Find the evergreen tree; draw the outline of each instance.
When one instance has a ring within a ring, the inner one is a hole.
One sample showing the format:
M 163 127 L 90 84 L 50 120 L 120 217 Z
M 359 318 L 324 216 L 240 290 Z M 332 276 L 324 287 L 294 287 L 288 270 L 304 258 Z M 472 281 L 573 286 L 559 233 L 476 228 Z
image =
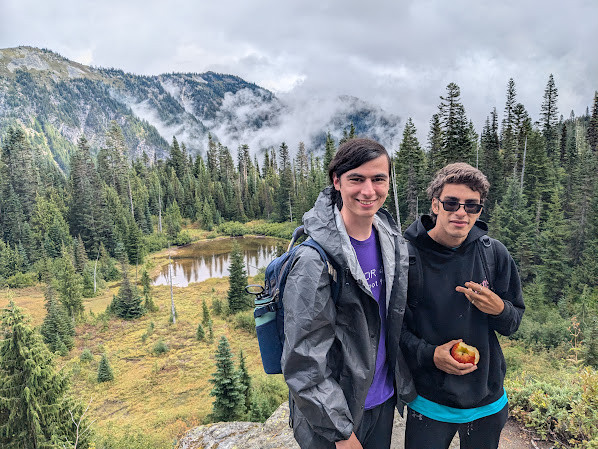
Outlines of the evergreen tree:
M 142 303 L 142 298 L 139 294 L 136 286 L 129 280 L 126 263 L 123 263 L 122 269 L 123 279 L 117 295 L 114 297 L 110 307 L 111 311 L 121 318 L 126 319 L 134 319 L 142 316 L 145 312 Z
M 557 105 L 558 91 L 555 84 L 553 75 L 551 73 L 544 92 L 543 102 L 541 107 L 540 120 L 542 130 L 546 143 L 546 152 L 548 156 L 552 156 L 555 154 L 557 146 L 557 138 L 558 110 Z
M 425 156 L 420 146 L 416 136 L 417 131 L 413 123 L 411 118 L 408 118 L 403 134 L 399 149 L 396 156 L 396 169 L 398 197 L 400 203 L 406 206 L 405 210 L 401 210 L 401 216 L 407 217 L 406 224 L 410 223 L 418 217 L 420 209 L 418 203 L 424 204 L 426 199 L 424 182 L 425 178 Z
M 105 353 L 104 353 L 99 364 L 97 374 L 97 382 L 99 383 L 111 381 L 114 379 L 114 375 L 108 359 Z
M 77 235 L 79 236 L 74 240 L 74 249 L 73 253 L 74 257 L 74 266 L 77 273 L 82 274 L 86 264 L 88 262 L 88 258 L 85 249 L 81 235 Z
M 564 217 L 558 187 L 554 187 L 548 217 L 545 224 L 545 228 L 540 237 L 541 251 L 540 250 L 542 264 L 539 268 L 540 279 L 545 287 L 545 291 L 556 304 L 561 298 L 570 278 L 570 258 L 567 251 L 567 244 L 570 234 L 569 227 Z
M 201 323 L 199 323 L 196 332 L 196 339 L 199 341 L 203 341 L 205 338 L 205 332 L 203 327 Z
M 78 422 L 83 414 L 81 406 L 70 397 L 68 381 L 55 367 L 51 354 L 38 333 L 32 328 L 19 308 L 11 301 L 3 311 L 0 324 L 0 411 L 0 446 L 7 449 L 48 448 L 62 447 L 66 443 L 75 441 L 77 429 L 73 421 Z M 89 447 L 89 434 L 79 435 L 78 448 L 85 449 Z
M 167 208 L 165 218 L 166 231 L 169 238 L 173 241 L 175 240 L 182 228 L 182 219 L 179 207 L 176 201 L 175 201 Z
M 210 381 L 214 386 L 209 394 L 215 398 L 213 404 L 213 409 L 211 417 L 213 422 L 226 421 L 236 421 L 241 415 L 241 408 L 244 401 L 244 397 L 240 390 L 238 372 L 234 369 L 233 358 L 227 338 L 222 335 L 215 355 L 216 365 L 216 369 Z
M 469 128 L 469 122 L 466 117 L 465 110 L 460 98 L 460 89 L 458 85 L 450 82 L 447 86 L 447 95 L 440 97 L 442 101 L 439 107 L 439 117 L 442 128 L 443 142 L 441 156 L 442 162 L 441 166 L 454 162 L 466 162 L 475 165 L 475 156 L 473 153 L 473 145 L 475 141 L 471 141 Z
M 244 408 L 244 413 L 249 413 L 251 409 L 252 399 L 252 394 L 251 377 L 248 371 L 243 350 L 240 350 L 239 357 L 239 366 L 238 371 L 239 387 L 240 391 L 244 398 L 244 404 L 242 401 L 242 408 Z
M 83 288 L 81 276 L 77 274 L 72 261 L 72 256 L 65 246 L 62 250 L 62 257 L 57 262 L 57 289 L 59 294 L 59 298 L 66 310 L 70 318 L 74 321 L 83 314 L 84 310 L 82 299 L 82 290 Z
M 2 158 L 3 163 L 0 167 L 1 190 L 4 198 L 7 198 L 10 187 L 22 208 L 22 212 L 25 220 L 29 220 L 32 215 L 34 208 L 34 202 L 39 181 L 39 177 L 37 168 L 34 162 L 34 154 L 31 146 L 23 129 L 16 126 L 9 128 L 3 141 Z
M 60 353 L 61 355 L 65 355 L 74 347 L 74 340 L 75 330 L 72 322 L 69 318 L 64 307 L 53 298 L 51 298 L 49 303 L 48 312 L 41 327 L 40 331 L 44 341 L 48 346 L 51 351 Z
M 235 240 L 230 257 L 231 261 L 229 269 L 229 283 L 228 298 L 229 310 L 233 314 L 248 308 L 249 304 L 248 298 L 244 288 L 247 286 L 247 276 L 242 252 L 239 245 Z
M 207 326 L 208 324 L 211 320 L 210 313 L 207 304 L 204 299 L 203 301 L 202 299 L 202 322 L 203 326 Z
M 155 304 L 153 300 L 151 289 L 151 280 L 148 273 L 146 269 L 143 269 L 141 277 L 141 283 L 143 290 L 143 296 L 145 300 L 144 305 L 144 309 L 149 312 L 154 312 L 158 310 L 158 308 Z
M 335 143 L 329 131 L 326 136 L 325 149 L 324 153 L 323 166 L 325 172 L 327 172 L 330 164 L 335 155 L 336 151 Z
M 114 240 L 111 220 L 108 214 L 110 213 L 99 176 L 92 159 L 89 145 L 85 137 L 81 137 L 78 142 L 77 150 L 71 157 L 70 164 L 69 191 L 68 220 L 72 235 L 81 236 L 86 249 L 90 251 L 99 248 L 101 243 L 110 249 L 114 249 Z
M 598 153 L 598 90 L 595 93 L 591 117 L 587 132 L 588 141 L 591 149 L 594 153 Z
M 443 132 L 440 120 L 440 114 L 434 114 L 430 121 L 430 130 L 428 134 L 428 144 L 429 148 L 428 155 L 428 171 L 430 179 L 433 175 L 445 165 L 443 161 L 444 161 L 442 154 L 443 146 Z M 428 184 L 427 178 L 424 184 Z
M 212 343 L 214 338 L 213 331 L 213 325 L 211 319 L 210 322 L 208 324 L 208 340 L 211 344 Z
M 292 201 L 291 194 L 294 189 L 293 182 L 293 175 L 290 160 L 288 146 L 283 142 L 279 149 L 280 164 L 279 181 L 279 187 L 276 192 L 277 194 L 278 216 L 280 221 L 286 221 L 291 219 Z
M 504 195 L 504 178 L 503 167 L 500 154 L 498 131 L 498 120 L 495 108 L 491 114 L 490 118 L 487 119 L 481 137 L 482 157 L 480 169 L 485 173 L 492 187 L 489 192 L 488 197 L 485 203 L 484 213 L 484 217 L 488 217 L 492 211 L 494 204 Z

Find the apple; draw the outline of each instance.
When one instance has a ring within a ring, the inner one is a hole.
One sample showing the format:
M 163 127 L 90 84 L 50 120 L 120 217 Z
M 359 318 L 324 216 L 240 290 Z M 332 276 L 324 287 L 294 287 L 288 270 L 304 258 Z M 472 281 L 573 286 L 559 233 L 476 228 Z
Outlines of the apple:
M 460 342 L 454 345 L 453 345 L 450 352 L 452 357 L 456 360 L 461 363 L 468 363 L 477 364 L 479 362 L 480 356 L 478 349 L 473 346 L 467 344 L 463 342 Z

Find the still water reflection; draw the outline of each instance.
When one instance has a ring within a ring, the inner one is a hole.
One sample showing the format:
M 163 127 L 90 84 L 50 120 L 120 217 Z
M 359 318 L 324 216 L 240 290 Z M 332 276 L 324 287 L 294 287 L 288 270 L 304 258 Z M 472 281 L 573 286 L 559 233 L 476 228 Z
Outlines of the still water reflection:
M 172 273 L 174 286 L 184 287 L 193 282 L 200 282 L 213 277 L 229 276 L 230 254 L 234 240 L 238 242 L 244 255 L 245 269 L 249 276 L 257 274 L 259 268 L 265 267 L 275 256 L 277 244 L 282 241 L 277 239 L 253 237 L 247 238 L 240 237 L 235 239 L 229 238 L 212 240 L 193 244 L 177 250 L 177 254 L 172 256 Z M 168 264 L 162 267 L 160 275 L 153 280 L 153 285 L 169 285 Z

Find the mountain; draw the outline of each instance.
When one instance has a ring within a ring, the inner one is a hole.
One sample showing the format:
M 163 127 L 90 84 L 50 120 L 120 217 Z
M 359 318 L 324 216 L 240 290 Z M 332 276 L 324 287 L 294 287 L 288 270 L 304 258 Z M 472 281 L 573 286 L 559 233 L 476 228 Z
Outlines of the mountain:
M 30 140 L 42 154 L 54 160 L 61 169 L 67 169 L 69 157 L 80 135 L 84 134 L 94 150 L 101 148 L 110 122 L 114 120 L 120 125 L 132 157 L 138 157 L 144 152 L 151 158 L 164 158 L 174 135 L 193 154 L 203 153 L 208 134 L 233 149 L 247 143 L 252 151 L 279 146 L 284 140 L 291 146 L 304 141 L 310 150 L 321 151 L 327 131 L 337 138 L 354 122 L 357 134 L 370 136 L 388 144 L 397 137 L 400 119 L 362 100 L 353 97 L 300 99 L 290 96 L 279 98 L 266 89 L 235 76 L 215 73 L 172 73 L 153 76 L 136 75 L 112 68 L 89 67 L 69 60 L 50 50 L 30 47 L 0 49 L 0 137 L 12 123 L 18 122 L 27 129 Z

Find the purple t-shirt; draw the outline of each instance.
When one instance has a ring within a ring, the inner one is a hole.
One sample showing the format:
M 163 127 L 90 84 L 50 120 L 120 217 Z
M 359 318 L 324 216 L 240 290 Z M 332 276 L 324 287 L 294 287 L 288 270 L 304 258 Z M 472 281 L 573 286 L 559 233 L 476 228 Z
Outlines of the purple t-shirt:
M 383 403 L 391 397 L 394 393 L 394 389 L 392 380 L 389 375 L 389 370 L 386 361 L 386 284 L 384 276 L 384 270 L 381 252 L 378 239 L 377 231 L 372 227 L 372 232 L 369 238 L 364 241 L 360 241 L 350 238 L 352 246 L 355 250 L 357 258 L 374 297 L 378 303 L 381 321 L 379 344 L 374 377 L 366 398 L 365 405 L 365 409 L 371 409 Z

